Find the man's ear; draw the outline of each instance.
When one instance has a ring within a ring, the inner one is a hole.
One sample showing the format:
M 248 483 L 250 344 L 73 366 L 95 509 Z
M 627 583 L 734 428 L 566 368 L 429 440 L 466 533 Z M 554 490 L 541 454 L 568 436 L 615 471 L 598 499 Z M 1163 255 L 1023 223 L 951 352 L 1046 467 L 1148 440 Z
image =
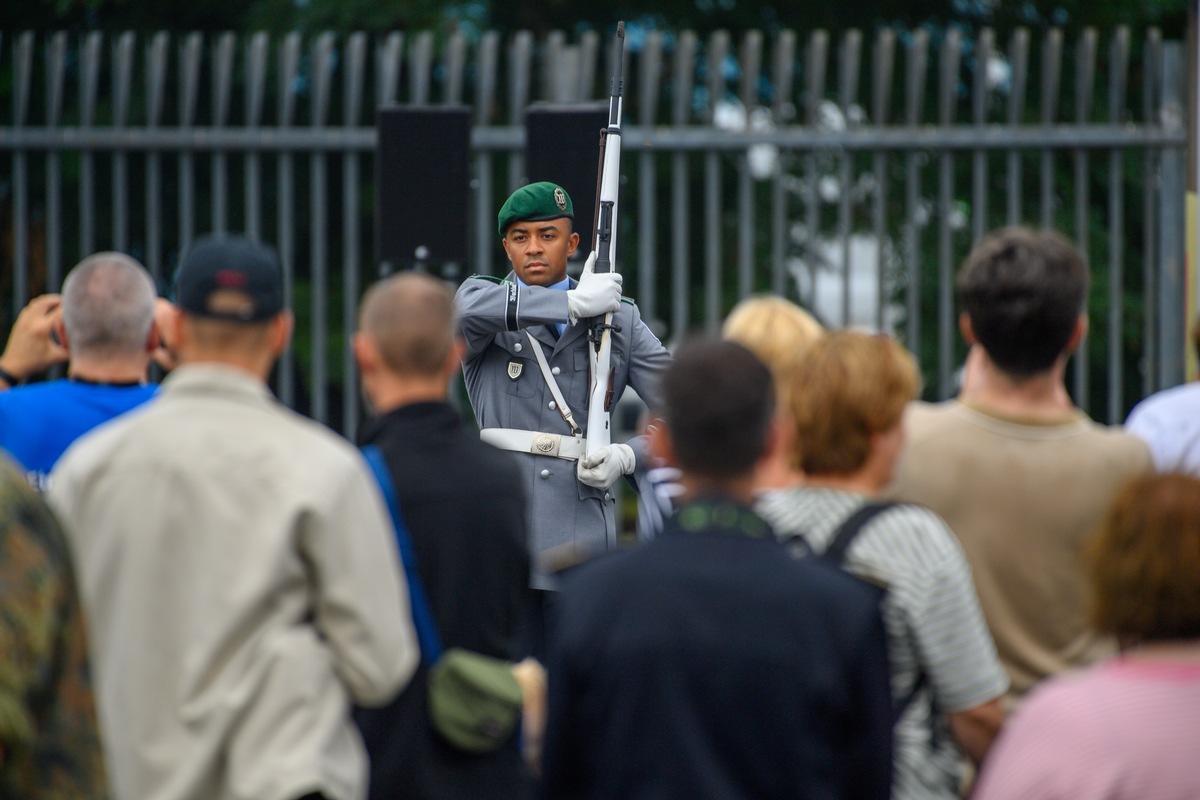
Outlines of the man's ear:
M 665 421 L 656 417 L 650 419 L 645 426 L 644 431 L 647 441 L 647 447 L 650 454 L 655 460 L 671 466 L 677 466 L 676 454 L 671 433 Z
M 152 320 L 150 328 L 148 332 L 146 340 L 144 344 L 144 348 L 147 353 L 154 353 L 163 342 L 159 329 L 157 320 Z
M 360 375 L 366 375 L 372 373 L 376 368 L 380 360 L 378 350 L 373 339 L 363 331 L 359 331 L 354 334 L 352 341 L 352 349 L 357 367 Z
M 64 322 L 60 313 L 53 323 L 52 332 L 58 343 L 64 349 L 69 351 L 68 340 Z
M 1074 327 L 1066 345 L 1065 352 L 1068 354 L 1074 353 L 1079 346 L 1086 335 L 1089 327 L 1089 322 L 1086 313 L 1078 315 Z
M 508 259 L 512 263 L 513 259 L 512 255 L 509 249 L 509 243 L 506 234 L 501 240 L 502 245 Z
M 290 342 L 294 328 L 294 316 L 290 309 L 286 309 L 278 314 L 272 322 L 272 350 L 277 356 L 282 354 L 287 348 Z
M 970 318 L 965 312 L 959 313 L 958 322 L 959 329 L 964 341 L 968 346 L 976 344 L 977 340 L 974 333 Z
M 580 243 L 580 237 L 578 232 L 572 232 L 568 240 L 568 258 L 575 253 Z
M 464 340 L 460 337 L 456 336 L 453 341 L 448 353 L 446 362 L 444 369 L 447 376 L 453 375 L 456 371 L 460 369 L 466 350 L 466 346 Z

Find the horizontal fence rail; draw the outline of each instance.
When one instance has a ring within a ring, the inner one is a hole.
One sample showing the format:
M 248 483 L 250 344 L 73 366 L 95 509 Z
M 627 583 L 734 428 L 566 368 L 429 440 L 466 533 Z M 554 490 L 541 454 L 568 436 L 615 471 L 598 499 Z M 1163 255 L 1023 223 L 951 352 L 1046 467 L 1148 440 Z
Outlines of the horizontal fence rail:
M 1091 334 L 1073 362 L 1071 388 L 1077 403 L 1099 418 L 1118 422 L 1137 398 L 1183 379 L 1183 213 L 1186 140 L 1183 47 L 1151 31 L 1084 31 L 1071 42 L 1059 31 L 1016 31 L 1002 44 L 991 30 L 843 32 L 711 35 L 633 28 L 627 39 L 621 270 L 647 321 L 668 341 L 695 327 L 714 328 L 737 299 L 768 291 L 797 299 L 830 325 L 862 325 L 895 333 L 919 356 L 930 398 L 952 395 L 963 349 L 956 332 L 952 274 L 972 243 L 992 227 L 1019 223 L 1055 227 L 1075 239 L 1092 266 Z M 196 235 L 212 230 L 239 230 L 277 245 L 298 324 L 296 344 L 282 361 L 274 384 L 283 401 L 350 434 L 359 424 L 360 403 L 349 345 L 359 294 L 381 269 L 374 251 L 375 110 L 390 105 L 467 105 L 471 110 L 471 255 L 467 263 L 429 265 L 448 279 L 507 270 L 493 230 L 498 204 L 525 179 L 525 111 L 532 106 L 594 103 L 606 96 L 610 49 L 599 34 L 436 35 L 432 32 L 335 35 L 67 34 L 0 36 L 0 273 L 9 320 L 34 293 L 57 290 L 70 263 L 98 249 L 120 249 L 141 258 L 166 292 L 179 254 Z

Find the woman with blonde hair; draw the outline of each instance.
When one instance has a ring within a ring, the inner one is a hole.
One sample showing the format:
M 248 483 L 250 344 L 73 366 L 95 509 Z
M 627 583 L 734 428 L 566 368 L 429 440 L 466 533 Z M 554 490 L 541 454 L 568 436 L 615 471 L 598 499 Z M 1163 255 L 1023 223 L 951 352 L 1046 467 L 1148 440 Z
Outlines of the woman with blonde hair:
M 1200 770 L 1195 762 L 1200 750 L 1200 562 L 1200 479 L 1178 473 L 1136 478 L 1120 491 L 1097 536 L 1088 544 L 1086 563 L 1091 592 L 1091 623 L 1100 632 L 1114 635 L 1122 647 L 1122 655 L 1085 670 L 1052 678 L 1032 692 L 1005 729 L 980 778 L 975 800 L 1051 800 L 1194 800 L 1200 796 Z
M 734 307 L 726 319 L 722 329 L 723 338 L 743 345 L 757 356 L 770 370 L 775 383 L 778 409 L 784 434 L 790 444 L 794 439 L 793 427 L 786 411 L 796 380 L 795 376 L 806 352 L 825 332 L 820 323 L 803 308 L 782 297 L 764 295 L 747 298 Z M 779 457 L 773 459 L 759 471 L 755 481 L 761 489 L 779 488 L 800 483 L 804 477 L 801 472 L 789 465 L 787 454 L 791 447 L 780 448 Z

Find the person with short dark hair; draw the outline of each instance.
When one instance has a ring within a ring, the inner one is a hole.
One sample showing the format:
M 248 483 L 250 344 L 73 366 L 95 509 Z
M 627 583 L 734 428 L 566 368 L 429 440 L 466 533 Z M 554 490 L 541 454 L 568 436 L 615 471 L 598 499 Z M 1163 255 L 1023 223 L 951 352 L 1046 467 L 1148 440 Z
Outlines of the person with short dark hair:
M 512 271 L 502 279 L 477 274 L 462 282 L 455 299 L 466 350 L 463 366 L 466 388 L 484 442 L 517 453 L 517 472 L 528 500 L 529 547 L 534 559 L 532 605 L 527 636 L 531 654 L 543 658 L 545 618 L 557 580 L 542 562 L 549 551 L 574 546 L 582 550 L 602 550 L 616 545 L 620 514 L 613 485 L 646 463 L 641 439 L 611 443 L 586 456 L 590 396 L 593 329 L 611 312 L 611 365 L 605 407 L 613 409 L 629 386 L 650 406 L 657 404 L 658 380 L 670 357 L 631 301 L 621 301 L 621 273 L 594 272 L 590 257 L 577 281 L 567 275 L 568 260 L 579 247 L 579 234 L 574 231 L 572 199 L 562 187 L 544 180 L 518 188 L 498 211 L 498 232 Z
M 973 798 L 977 800 L 1190 800 L 1200 796 L 1200 772 L 1195 763 L 1200 744 L 1200 584 L 1200 479 L 1179 473 L 1136 478 L 1121 490 L 1086 552 L 1091 624 L 1121 642 L 1122 655 L 1088 669 L 1054 678 L 1035 689 L 1018 709 L 985 765 Z
M 156 291 L 152 277 L 138 261 L 122 253 L 101 252 L 84 259 L 67 274 L 61 295 L 44 295 L 31 301 L 20 314 L 0 361 L 5 365 L 0 371 L 2 383 L 24 380 L 64 357 L 69 357 L 66 378 L 28 385 L 14 385 L 11 391 L 0 392 L 0 446 L 26 469 L 30 483 L 44 492 L 49 474 L 64 451 L 83 434 L 151 399 L 158 388 L 147 381 L 147 370 L 160 338 L 155 321 Z
M 888 798 L 891 780 L 891 702 L 886 651 L 877 589 L 821 562 L 794 560 L 752 508 L 755 471 L 778 445 L 770 371 L 740 344 L 704 339 L 683 345 L 664 376 L 661 421 L 649 438 L 654 452 L 679 469 L 686 500 L 659 537 L 633 550 L 601 557 L 578 568 L 564 583 L 548 660 L 549 708 L 544 766 L 546 798 L 741 798 L 786 797 Z
M 528 585 L 530 564 L 526 543 L 525 500 L 513 456 L 491 447 L 464 428 L 459 414 L 448 402 L 449 384 L 460 367 L 463 345 L 457 334 L 452 292 L 437 279 L 418 273 L 403 273 L 376 283 L 364 296 L 353 346 L 365 396 L 374 415 L 359 432 L 360 445 L 377 445 L 388 466 L 401 513 L 411 539 L 418 571 L 443 648 L 460 647 L 499 659 L 515 660 L 513 644 Z M 435 732 L 428 714 L 428 667 L 422 662 L 408 687 L 389 705 L 376 709 L 357 709 L 355 715 L 371 760 L 370 797 L 380 800 L 520 799 L 528 787 L 515 735 L 491 753 L 465 754 Z
M 272 396 L 266 380 L 293 330 L 278 257 L 271 248 L 244 237 L 212 237 L 195 240 L 187 250 L 176 277 L 177 309 L 170 323 L 181 364 L 164 380 L 158 398 L 142 411 L 92 432 L 70 449 L 53 472 L 49 497 L 64 522 L 75 557 L 93 657 L 99 714 L 114 797 L 153 800 L 293 800 L 300 798 L 360 800 L 366 792 L 367 755 L 350 715 L 352 703 L 377 705 L 389 702 L 406 683 L 417 664 L 417 649 L 393 529 L 377 483 L 360 453 L 330 430 L 287 409 Z
M 1064 381 L 1068 361 L 1087 331 L 1088 269 L 1079 251 L 1059 233 L 1007 227 L 983 238 L 965 259 L 957 278 L 962 336 L 973 349 L 969 384 L 958 399 L 938 404 L 913 403 L 906 413 L 907 440 L 888 495 L 927 506 L 945 520 L 957 536 L 971 566 L 981 605 L 1011 682 L 1010 695 L 1019 696 L 1045 676 L 1096 661 L 1112 652 L 1112 642 L 1091 632 L 1085 621 L 1083 576 L 1078 565 L 1084 539 L 1097 524 L 1114 493 L 1126 481 L 1151 469 L 1150 455 L 1143 442 L 1119 430 L 1099 425 L 1074 405 Z

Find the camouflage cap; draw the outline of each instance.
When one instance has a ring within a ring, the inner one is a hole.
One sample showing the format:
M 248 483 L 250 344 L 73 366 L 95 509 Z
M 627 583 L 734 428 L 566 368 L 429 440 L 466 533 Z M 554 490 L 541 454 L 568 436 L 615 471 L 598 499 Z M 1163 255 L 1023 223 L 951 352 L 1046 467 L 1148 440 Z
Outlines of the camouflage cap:
M 544 181 L 529 184 L 516 190 L 503 205 L 498 214 L 498 228 L 501 239 L 505 236 L 508 226 L 515 221 L 539 221 L 567 217 L 573 218 L 573 205 L 570 197 L 563 188 L 553 183 Z

